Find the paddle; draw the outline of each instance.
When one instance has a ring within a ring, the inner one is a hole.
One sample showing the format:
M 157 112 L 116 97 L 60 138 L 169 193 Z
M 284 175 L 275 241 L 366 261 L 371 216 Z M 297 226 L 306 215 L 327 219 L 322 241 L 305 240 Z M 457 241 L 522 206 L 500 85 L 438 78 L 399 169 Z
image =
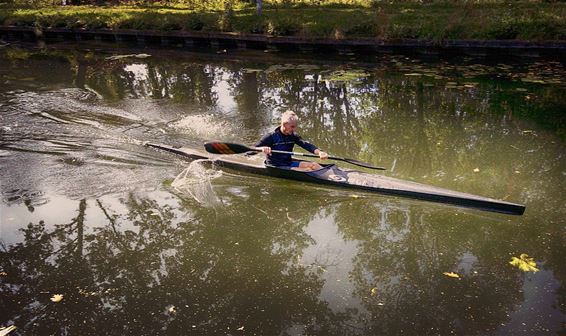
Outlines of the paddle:
M 245 145 L 233 143 L 219 142 L 208 142 L 204 144 L 206 151 L 215 154 L 239 154 L 248 152 L 253 151 L 257 152 L 261 152 L 263 150 L 253 147 L 249 147 Z M 367 168 L 381 170 L 386 170 L 386 168 L 374 166 L 367 163 L 352 159 L 333 156 L 328 156 L 328 159 L 343 161 L 351 164 Z M 318 155 L 312 154 L 293 152 L 282 151 L 276 150 L 272 150 L 272 153 L 288 154 L 298 156 L 302 156 L 318 158 Z

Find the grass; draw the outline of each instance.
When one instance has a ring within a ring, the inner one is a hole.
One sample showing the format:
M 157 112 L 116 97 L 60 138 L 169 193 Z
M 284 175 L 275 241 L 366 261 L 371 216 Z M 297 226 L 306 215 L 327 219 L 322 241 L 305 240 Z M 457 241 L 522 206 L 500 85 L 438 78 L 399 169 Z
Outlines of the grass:
M 566 3 L 529 2 L 497 3 L 451 3 L 445 2 L 424 4 L 413 3 L 382 4 L 377 2 L 356 0 L 341 0 L 327 1 L 318 6 L 314 1 L 272 2 L 265 4 L 262 17 L 257 16 L 254 7 L 245 3 L 236 2 L 230 10 L 226 10 L 220 0 L 194 2 L 203 6 L 183 4 L 122 6 L 41 6 L 27 9 L 22 6 L 0 6 L 0 25 L 100 29 L 128 29 L 170 31 L 196 31 L 250 33 L 283 36 L 316 37 L 341 39 L 352 38 L 371 38 L 394 39 L 405 38 L 435 40 L 453 39 L 526 40 L 566 40 Z

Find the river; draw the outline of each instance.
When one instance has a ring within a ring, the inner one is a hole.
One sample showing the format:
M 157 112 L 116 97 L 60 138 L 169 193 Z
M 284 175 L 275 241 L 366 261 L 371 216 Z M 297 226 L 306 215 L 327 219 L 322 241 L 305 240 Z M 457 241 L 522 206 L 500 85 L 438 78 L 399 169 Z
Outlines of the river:
M 102 44 L 58 44 L 40 48 L 16 44 L 0 46 L 0 298 L 0 326 L 16 325 L 13 335 L 558 335 L 566 330 L 566 102 L 566 67 L 561 61 L 536 59 L 448 58 L 384 54 L 359 56 L 348 54 L 330 56 L 252 51 L 210 51 L 199 53 L 174 50 L 112 48 Z M 280 113 L 288 109 L 298 112 L 300 134 L 333 155 L 350 157 L 388 168 L 385 175 L 526 205 L 524 216 L 513 216 L 420 201 L 322 187 L 219 170 L 204 163 L 191 163 L 143 145 L 147 141 L 198 148 L 209 139 L 251 144 L 276 127 Z M 515 258 L 532 263 L 539 271 L 525 271 L 509 263 Z

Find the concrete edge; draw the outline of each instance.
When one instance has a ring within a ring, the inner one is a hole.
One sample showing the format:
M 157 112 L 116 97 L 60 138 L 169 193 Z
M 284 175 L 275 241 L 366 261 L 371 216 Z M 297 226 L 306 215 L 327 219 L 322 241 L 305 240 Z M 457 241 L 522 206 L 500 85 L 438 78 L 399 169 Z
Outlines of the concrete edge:
M 529 41 L 507 40 L 441 40 L 437 41 L 416 39 L 373 39 L 369 38 L 349 39 L 309 38 L 297 36 L 274 36 L 259 34 L 245 34 L 226 32 L 198 32 L 178 31 L 166 32 L 162 31 L 130 30 L 118 30 L 102 29 L 96 30 L 57 28 L 45 28 L 10 26 L 0 26 L 0 38 L 11 40 L 80 40 L 135 41 L 146 44 L 159 43 L 163 45 L 173 42 L 189 45 L 205 43 L 214 47 L 229 47 L 256 49 L 283 48 L 314 49 L 318 47 L 322 48 L 339 50 L 348 49 L 383 49 L 392 48 L 428 50 L 433 53 L 440 50 L 456 51 L 460 49 L 477 53 L 505 51 L 506 53 L 521 52 L 539 52 L 566 54 L 566 41 Z

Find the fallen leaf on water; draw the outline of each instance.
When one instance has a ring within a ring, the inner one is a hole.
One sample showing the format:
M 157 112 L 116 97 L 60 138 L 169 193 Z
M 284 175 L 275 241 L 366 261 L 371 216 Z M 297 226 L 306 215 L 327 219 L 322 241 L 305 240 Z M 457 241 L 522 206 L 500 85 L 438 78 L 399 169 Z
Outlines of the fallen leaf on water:
M 371 289 L 371 295 L 373 296 L 377 295 L 378 290 L 377 287 L 375 287 Z
M 514 257 L 513 256 L 511 260 L 509 263 L 514 266 L 517 267 L 523 271 L 528 272 L 533 271 L 531 272 L 536 272 L 540 270 L 536 267 L 536 262 L 533 260 L 535 259 L 530 257 L 526 254 L 522 254 L 518 257 L 520 258 Z
M 63 295 L 59 294 L 54 294 L 50 299 L 51 301 L 56 303 L 61 301 L 63 299 Z
M 16 329 L 16 327 L 12 325 L 13 326 L 5 327 L 0 328 L 0 336 L 4 336 L 9 334 L 11 332 Z
M 451 272 L 443 272 L 443 275 L 445 275 L 452 278 L 460 278 L 460 277 L 457 273 Z
M 151 57 L 151 55 L 141 53 L 143 54 L 134 54 L 122 55 L 118 55 L 106 57 L 106 60 L 118 60 L 126 58 L 131 58 L 129 57 L 136 58 L 144 58 Z

